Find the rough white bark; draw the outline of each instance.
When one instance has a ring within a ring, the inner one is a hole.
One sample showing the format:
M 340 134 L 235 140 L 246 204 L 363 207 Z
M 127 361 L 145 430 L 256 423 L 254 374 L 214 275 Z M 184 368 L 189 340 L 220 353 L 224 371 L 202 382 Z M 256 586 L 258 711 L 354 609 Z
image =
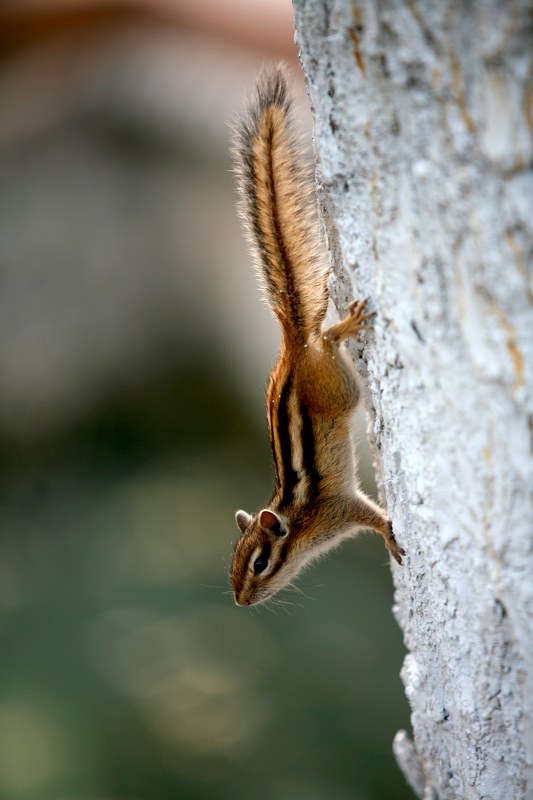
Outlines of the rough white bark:
M 528 0 L 437 0 L 294 0 L 297 36 L 314 113 L 318 184 L 335 272 L 331 290 L 340 310 L 355 296 L 369 296 L 378 316 L 359 365 L 367 380 L 367 404 L 382 487 L 399 541 L 408 552 L 405 568 L 393 566 L 397 616 L 408 650 L 402 675 L 411 707 L 414 743 L 401 731 L 393 747 L 404 773 L 420 798 L 505 800 L 533 797 L 533 533 L 532 529 L 533 247 L 533 78 L 531 4 Z

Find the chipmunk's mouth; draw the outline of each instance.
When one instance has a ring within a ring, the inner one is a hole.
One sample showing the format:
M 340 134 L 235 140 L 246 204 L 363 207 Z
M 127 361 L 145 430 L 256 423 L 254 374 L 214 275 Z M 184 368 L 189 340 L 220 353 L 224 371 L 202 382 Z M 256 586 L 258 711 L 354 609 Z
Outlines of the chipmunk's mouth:
M 249 606 L 260 605 L 264 603 L 269 600 L 272 594 L 268 593 L 265 594 L 259 591 L 260 592 L 255 592 L 251 595 L 246 596 L 234 594 L 235 602 L 237 606 Z

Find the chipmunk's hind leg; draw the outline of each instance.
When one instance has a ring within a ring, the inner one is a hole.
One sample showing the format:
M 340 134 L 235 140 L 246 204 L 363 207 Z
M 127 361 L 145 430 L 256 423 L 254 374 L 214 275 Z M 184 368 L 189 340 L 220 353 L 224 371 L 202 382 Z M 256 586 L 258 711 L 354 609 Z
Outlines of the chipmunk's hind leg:
M 337 346 L 342 341 L 350 337 L 356 338 L 362 330 L 364 330 L 371 326 L 370 320 L 375 316 L 375 312 L 365 313 L 368 298 L 362 301 L 354 301 L 349 307 L 349 312 L 347 316 L 339 322 L 327 329 L 322 334 L 322 341 L 325 349 L 329 349 L 333 346 Z
M 374 313 L 365 313 L 367 300 L 355 302 L 350 306 L 348 316 L 320 333 L 319 337 L 313 340 L 307 352 L 307 358 L 302 362 L 304 378 L 303 384 L 308 403 L 315 411 L 329 417 L 354 411 L 359 401 L 360 391 L 355 369 L 350 360 L 340 348 L 341 342 L 350 337 L 356 337 L 362 329 L 368 328 Z

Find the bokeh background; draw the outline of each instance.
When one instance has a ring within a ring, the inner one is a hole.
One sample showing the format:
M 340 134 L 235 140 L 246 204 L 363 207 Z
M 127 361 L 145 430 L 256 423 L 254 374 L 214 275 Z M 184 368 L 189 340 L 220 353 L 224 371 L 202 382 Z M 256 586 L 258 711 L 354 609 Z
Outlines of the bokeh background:
M 2 482 L 0 513 L 0 800 L 221 800 L 232 798 L 295 800 L 383 800 L 412 797 L 390 753 L 394 732 L 408 725 L 408 710 L 398 675 L 403 655 L 400 633 L 391 615 L 392 588 L 385 550 L 376 536 L 361 537 L 308 571 L 283 603 L 258 609 L 237 609 L 228 593 L 227 569 L 236 535 L 232 516 L 238 506 L 254 511 L 269 497 L 272 479 L 263 400 L 264 385 L 277 348 L 278 330 L 260 300 L 236 215 L 228 152 L 229 126 L 261 62 L 284 59 L 293 67 L 301 125 L 309 133 L 309 115 L 294 42 L 290 0 L 4 0 L 0 8 L 0 465 Z M 373 492 L 368 454 L 361 466 L 366 489 Z

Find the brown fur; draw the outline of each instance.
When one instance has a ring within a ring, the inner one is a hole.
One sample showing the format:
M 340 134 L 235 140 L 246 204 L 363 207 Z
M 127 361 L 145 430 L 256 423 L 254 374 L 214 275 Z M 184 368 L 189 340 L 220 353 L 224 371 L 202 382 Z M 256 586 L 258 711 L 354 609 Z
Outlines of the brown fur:
M 360 397 L 355 371 L 340 347 L 345 338 L 356 337 L 374 315 L 365 313 L 366 301 L 352 304 L 348 317 L 321 333 L 327 303 L 326 280 L 320 246 L 317 216 L 309 173 L 302 165 L 300 150 L 292 130 L 286 80 L 281 68 L 260 75 L 254 102 L 248 107 L 246 116 L 237 124 L 234 149 L 241 209 L 268 302 L 281 323 L 283 335 L 279 357 L 270 377 L 267 393 L 267 414 L 275 471 L 275 490 L 267 507 L 273 514 L 249 516 L 240 511 L 238 522 L 242 534 L 235 548 L 231 572 L 236 602 L 242 606 L 261 602 L 291 582 L 304 565 L 362 527 L 381 533 L 392 556 L 400 563 L 403 551 L 396 543 L 390 522 L 383 510 L 358 490 L 349 421 Z
M 240 202 L 239 208 L 258 269 L 260 282 L 268 301 L 290 340 L 305 340 L 311 332 L 318 333 L 326 312 L 328 299 L 323 249 L 319 237 L 316 204 L 309 172 L 303 160 L 301 148 L 294 133 L 290 115 L 292 100 L 288 94 L 286 79 L 282 68 L 263 72 L 258 79 L 255 96 L 235 126 L 233 150 Z

